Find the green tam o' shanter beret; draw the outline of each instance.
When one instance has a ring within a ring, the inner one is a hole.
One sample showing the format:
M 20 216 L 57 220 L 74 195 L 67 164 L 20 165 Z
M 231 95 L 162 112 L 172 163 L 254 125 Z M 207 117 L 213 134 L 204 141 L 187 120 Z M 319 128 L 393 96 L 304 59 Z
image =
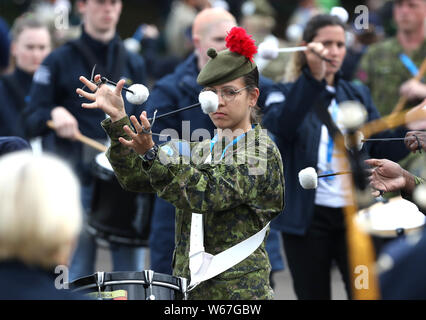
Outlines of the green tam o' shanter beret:
M 213 86 L 225 83 L 236 79 L 249 73 L 255 69 L 256 65 L 252 58 L 257 51 L 254 40 L 246 32 L 243 28 L 237 27 L 231 28 L 231 30 L 225 40 L 227 49 L 219 52 L 212 48 L 208 49 L 207 54 L 211 59 L 207 63 L 200 72 L 197 79 L 197 83 L 203 86 Z

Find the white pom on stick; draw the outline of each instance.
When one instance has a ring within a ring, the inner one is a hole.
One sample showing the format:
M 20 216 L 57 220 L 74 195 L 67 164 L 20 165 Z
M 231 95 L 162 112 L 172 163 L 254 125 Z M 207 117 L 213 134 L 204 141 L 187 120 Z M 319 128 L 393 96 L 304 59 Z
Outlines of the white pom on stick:
M 331 15 L 337 16 L 343 23 L 347 23 L 347 22 L 349 19 L 349 15 L 348 11 L 344 8 L 339 6 L 336 6 L 331 9 L 330 14 Z
M 144 103 L 147 99 L 149 95 L 149 91 L 147 87 L 141 84 L 133 84 L 127 89 L 132 91 L 134 93 L 132 93 L 128 91 L 126 93 L 126 99 L 131 103 L 136 105 L 140 105 Z
M 363 145 L 364 136 L 362 132 L 361 131 L 357 131 L 355 132 L 356 138 L 356 143 L 358 151 L 359 151 L 362 149 Z M 353 147 L 348 135 L 344 135 L 344 141 L 345 147 L 349 150 Z
M 279 56 L 278 47 L 275 43 L 271 42 L 262 42 L 258 47 L 258 54 L 264 59 L 270 60 L 275 59 Z
M 202 109 L 205 114 L 216 112 L 217 108 L 218 108 L 219 102 L 218 95 L 211 91 L 204 91 L 199 94 L 199 100 Z
M 298 175 L 300 184 L 304 189 L 316 189 L 318 185 L 318 176 L 316 170 L 312 167 L 308 167 L 300 171 Z
M 362 126 L 367 119 L 367 113 L 365 108 L 362 104 L 357 101 L 347 101 L 340 103 L 339 108 L 338 118 L 338 122 L 344 126 L 348 130 L 355 130 Z

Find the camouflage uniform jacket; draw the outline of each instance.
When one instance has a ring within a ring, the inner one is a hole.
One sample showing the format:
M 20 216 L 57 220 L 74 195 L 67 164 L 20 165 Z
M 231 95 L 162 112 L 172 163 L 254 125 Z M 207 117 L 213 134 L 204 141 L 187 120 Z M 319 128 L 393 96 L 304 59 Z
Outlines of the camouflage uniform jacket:
M 391 38 L 383 42 L 372 45 L 368 50 L 361 60 L 360 65 L 356 74 L 356 78 L 365 84 L 371 91 L 374 103 L 382 116 L 390 114 L 399 101 L 399 90 L 401 85 L 406 81 L 414 77 L 401 61 L 399 57 L 404 51 L 396 38 Z M 424 41 L 420 48 L 411 54 L 409 56 L 419 69 L 426 55 L 426 41 Z M 406 107 L 412 107 L 422 101 L 409 101 Z
M 216 143 L 212 153 L 210 149 L 211 140 L 190 143 L 174 140 L 161 145 L 156 159 L 149 164 L 145 162 L 133 151 L 121 145 L 118 140 L 120 136 L 129 139 L 122 128 L 124 124 L 131 125 L 127 117 L 113 123 L 108 119 L 102 122 L 102 126 L 111 138 L 111 145 L 106 154 L 120 183 L 125 189 L 138 192 L 155 192 L 160 197 L 170 202 L 176 207 L 175 246 L 173 261 L 174 275 L 189 279 L 189 244 L 191 217 L 193 212 L 203 214 L 205 251 L 215 255 L 239 243 L 259 231 L 283 210 L 284 203 L 284 181 L 282 161 L 278 149 L 259 124 L 242 139 L 228 148 L 217 148 L 223 141 Z M 266 238 L 260 247 L 246 259 L 228 270 L 203 283 L 190 292 L 190 299 L 267 299 L 273 297 L 269 282 L 270 263 L 265 248 Z M 209 164 L 205 160 L 210 155 L 214 158 Z

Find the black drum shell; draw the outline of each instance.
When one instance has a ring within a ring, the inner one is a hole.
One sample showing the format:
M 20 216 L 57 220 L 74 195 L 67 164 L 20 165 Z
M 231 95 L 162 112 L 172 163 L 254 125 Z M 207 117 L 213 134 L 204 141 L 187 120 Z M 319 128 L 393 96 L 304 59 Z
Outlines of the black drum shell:
M 153 194 L 144 194 L 127 191 L 122 188 L 117 179 L 114 172 L 104 167 L 97 162 L 93 162 L 93 166 L 94 186 L 90 212 L 88 218 L 89 232 L 96 237 L 111 243 L 133 246 L 148 246 L 148 243 L 154 196 Z

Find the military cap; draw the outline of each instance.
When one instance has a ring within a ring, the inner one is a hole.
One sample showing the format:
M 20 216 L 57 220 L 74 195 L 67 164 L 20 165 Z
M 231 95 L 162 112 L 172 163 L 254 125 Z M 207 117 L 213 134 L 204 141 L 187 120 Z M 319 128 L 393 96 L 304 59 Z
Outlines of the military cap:
M 219 52 L 212 48 L 208 48 L 207 55 L 211 58 L 200 72 L 197 79 L 197 83 L 203 86 L 213 86 L 225 83 L 236 79 L 249 73 L 255 69 L 256 65 L 253 59 L 254 54 L 257 53 L 257 48 L 253 39 L 246 32 L 242 27 L 233 27 L 225 39 L 227 49 Z

